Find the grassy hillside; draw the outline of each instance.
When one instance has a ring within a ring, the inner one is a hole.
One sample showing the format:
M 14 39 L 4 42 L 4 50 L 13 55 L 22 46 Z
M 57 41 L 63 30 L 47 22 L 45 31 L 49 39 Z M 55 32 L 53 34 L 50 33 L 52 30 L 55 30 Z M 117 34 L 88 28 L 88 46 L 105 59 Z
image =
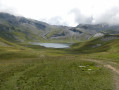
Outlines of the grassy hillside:
M 76 54 L 79 53 L 77 54 L 81 56 L 79 57 L 85 58 L 83 57 L 87 58 L 94 59 L 102 60 L 106 62 L 110 61 L 116 63 L 116 67 L 117 65 L 119 68 L 119 35 L 106 35 L 106 36 L 99 38 L 91 40 L 87 42 L 77 43 L 73 45 L 72 46 L 72 50 L 70 51 L 74 52 L 71 54 Z
M 108 64 L 113 66 L 117 68 L 118 70 L 119 66 L 119 41 L 119 36 L 117 35 L 106 35 L 106 36 L 90 40 L 86 42 L 82 42 L 73 44 L 70 49 L 57 49 L 47 48 L 36 45 L 31 45 L 27 43 L 26 44 L 22 43 L 18 44 L 12 43 L 1 38 L 0 41 L 0 90 L 15 90 L 13 89 L 20 90 L 119 90 L 114 88 L 116 88 L 116 83 L 118 86 L 118 82 L 114 80 L 119 79 L 114 76 L 119 77 L 108 68 L 104 66 Z M 92 61 L 91 61 L 87 59 L 91 59 Z M 97 60 L 96 62 L 92 60 Z M 102 61 L 102 63 L 99 62 Z
M 112 52 L 113 50 L 117 50 L 117 53 L 119 48 L 118 49 L 119 42 L 118 44 L 119 39 L 119 35 L 105 35 L 105 36 L 98 38 L 90 40 L 86 42 L 82 42 L 78 43 L 72 45 L 72 49 L 77 52 L 79 51 L 81 53 L 91 53 L 106 52 Z
M 76 55 L 70 54 L 67 53 L 68 49 L 54 49 L 46 48 L 39 46 L 32 45 L 26 44 L 22 44 L 18 45 L 7 41 L 1 38 L 0 41 L 7 45 L 0 44 L 0 89 L 3 90 L 15 90 L 13 89 L 20 90 L 54 90 L 80 90 L 104 90 L 111 90 L 114 88 L 112 83 L 113 79 L 112 74 L 109 70 L 103 67 L 103 65 L 88 61 L 84 61 L 83 59 Z
M 32 52 L 34 51 L 29 48 L 24 47 L 10 42 L 5 40 L 1 38 L 0 39 L 0 59 L 10 59 L 21 58 L 25 58 L 36 57 L 35 52 L 34 53 Z

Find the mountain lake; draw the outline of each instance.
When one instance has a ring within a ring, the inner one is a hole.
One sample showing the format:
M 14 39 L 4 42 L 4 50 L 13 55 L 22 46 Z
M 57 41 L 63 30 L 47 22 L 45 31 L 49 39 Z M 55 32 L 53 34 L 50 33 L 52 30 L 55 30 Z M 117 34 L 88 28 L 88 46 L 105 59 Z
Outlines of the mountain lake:
M 47 48 L 70 48 L 71 43 L 43 43 L 33 42 L 32 45 L 38 45 L 43 46 Z

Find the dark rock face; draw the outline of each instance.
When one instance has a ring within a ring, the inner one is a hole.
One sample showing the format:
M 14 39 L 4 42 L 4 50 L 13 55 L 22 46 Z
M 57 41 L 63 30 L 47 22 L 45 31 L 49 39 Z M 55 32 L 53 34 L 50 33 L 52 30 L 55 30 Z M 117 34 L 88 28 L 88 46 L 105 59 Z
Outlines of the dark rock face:
M 55 34 L 51 37 L 58 37 L 65 36 L 65 33 L 64 32 L 59 34 Z
M 46 26 L 38 23 L 34 23 L 37 28 L 39 29 L 43 29 L 43 31 L 46 27 Z
M 20 23 L 25 23 L 32 24 L 32 22 L 31 21 L 26 19 L 22 17 L 18 20 Z
M 70 28 L 72 29 L 68 29 L 76 33 L 80 33 L 78 34 L 84 33 L 80 31 L 75 28 Z

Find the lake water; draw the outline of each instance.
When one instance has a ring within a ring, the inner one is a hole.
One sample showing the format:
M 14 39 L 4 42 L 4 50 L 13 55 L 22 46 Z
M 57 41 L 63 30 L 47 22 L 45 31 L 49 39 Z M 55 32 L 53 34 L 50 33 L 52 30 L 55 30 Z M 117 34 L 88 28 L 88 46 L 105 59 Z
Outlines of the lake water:
M 36 45 L 38 45 L 43 46 L 49 48 L 69 48 L 71 44 L 67 43 L 37 43 L 35 42 L 31 44 Z

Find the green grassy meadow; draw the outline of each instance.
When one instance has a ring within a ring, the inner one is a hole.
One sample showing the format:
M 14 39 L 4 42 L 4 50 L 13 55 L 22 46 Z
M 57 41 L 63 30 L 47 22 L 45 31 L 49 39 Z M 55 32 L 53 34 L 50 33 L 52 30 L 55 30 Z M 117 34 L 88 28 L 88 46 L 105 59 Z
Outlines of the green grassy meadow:
M 101 64 L 91 61 L 87 61 L 83 59 L 94 59 L 103 61 L 108 62 L 113 62 L 117 64 L 117 68 L 119 65 L 119 60 L 118 62 L 119 56 L 118 39 L 110 41 L 105 42 L 101 42 L 100 39 L 96 39 L 85 42 L 83 42 L 77 43 L 72 45 L 70 49 L 55 49 L 42 47 L 37 45 L 21 44 L 14 44 L 9 42 L 2 39 L 0 41 L 7 45 L 1 45 L 0 48 L 0 90 L 115 90 L 112 71 L 110 69 L 106 68 Z M 99 41 L 101 44 L 101 46 L 95 47 L 93 46 L 98 43 Z
M 89 90 L 112 90 L 112 85 L 111 80 L 112 82 L 112 76 L 109 70 L 104 68 L 104 67 L 95 63 L 91 62 L 84 61 L 77 58 L 65 57 L 50 57 L 46 56 L 48 57 L 43 57 L 35 59 L 21 59 L 11 60 L 7 62 L 2 60 L 0 66 L 0 89 L 3 90 L 17 90 L 15 89 L 22 90 Z M 85 66 L 86 67 L 81 67 L 81 66 Z

